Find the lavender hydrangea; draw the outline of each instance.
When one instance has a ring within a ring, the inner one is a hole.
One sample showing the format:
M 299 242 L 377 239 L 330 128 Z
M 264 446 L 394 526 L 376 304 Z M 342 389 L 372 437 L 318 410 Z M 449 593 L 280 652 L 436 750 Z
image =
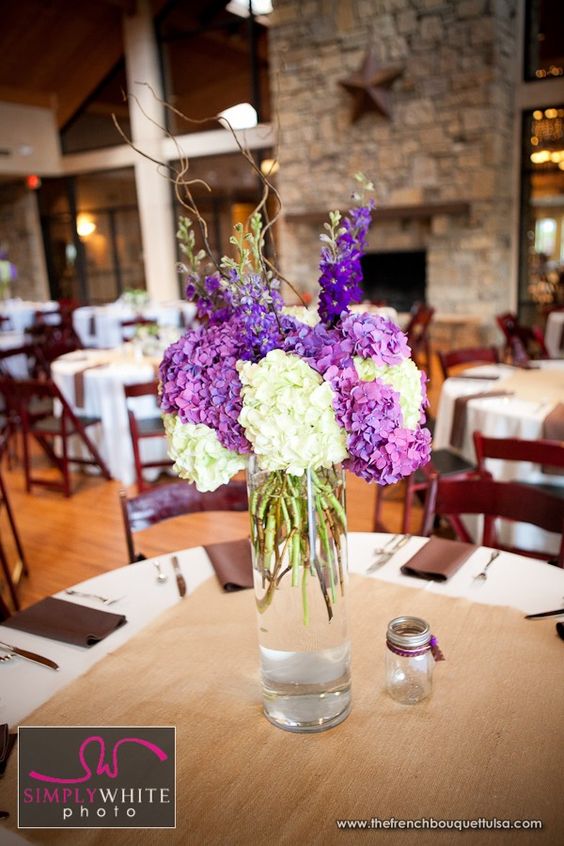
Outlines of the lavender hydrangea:
M 216 431 L 219 441 L 226 449 L 241 453 L 250 453 L 250 446 L 238 421 L 242 407 L 240 379 L 236 367 L 236 362 L 244 356 L 245 348 L 236 322 L 229 321 L 222 324 L 203 327 L 189 332 L 167 350 L 160 367 L 160 374 L 162 385 L 161 408 L 166 413 L 176 412 L 183 423 L 205 424 Z

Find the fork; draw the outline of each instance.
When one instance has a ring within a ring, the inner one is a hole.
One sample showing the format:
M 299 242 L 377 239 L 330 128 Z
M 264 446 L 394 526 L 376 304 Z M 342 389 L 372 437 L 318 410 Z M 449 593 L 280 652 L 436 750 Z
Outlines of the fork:
M 110 598 L 99 595 L 81 591 L 73 589 L 65 590 L 65 594 L 78 596 L 84 598 L 96 599 L 100 601 L 106 605 L 111 605 L 120 601 L 120 600 L 125 598 L 125 596 L 121 596 L 116 598 Z
M 500 554 L 500 551 L 495 551 L 491 553 L 491 554 L 489 559 L 481 572 L 474 577 L 473 582 L 484 582 L 487 578 L 487 571 L 489 567 L 493 562 Z
M 411 534 L 407 534 L 400 536 L 398 541 L 384 552 L 379 553 L 375 562 L 366 569 L 365 573 L 368 574 L 372 573 L 379 569 L 389 562 L 396 552 L 408 543 L 412 536 Z
M 0 654 L 0 662 L 8 661 L 12 659 L 15 655 L 12 653 L 8 653 L 6 654 Z

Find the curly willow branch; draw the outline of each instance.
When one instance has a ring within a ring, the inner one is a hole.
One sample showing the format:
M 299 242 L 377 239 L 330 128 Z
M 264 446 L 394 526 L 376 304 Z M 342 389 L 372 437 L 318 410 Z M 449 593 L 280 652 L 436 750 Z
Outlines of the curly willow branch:
M 190 167 L 189 160 L 182 151 L 175 136 L 165 127 L 151 117 L 141 105 L 136 95 L 129 94 L 124 96 L 134 101 L 145 118 L 162 131 L 166 137 L 171 139 L 177 151 L 179 164 L 178 169 L 147 154 L 133 143 L 123 130 L 114 113 L 112 119 L 120 135 L 129 146 L 143 157 L 153 162 L 169 176 L 165 176 L 174 186 L 175 195 L 178 201 L 196 220 L 200 229 L 206 252 L 219 272 L 222 273 L 219 260 L 215 257 L 208 240 L 208 231 L 207 224 L 200 212 L 191 190 L 193 184 L 202 184 L 211 192 L 210 186 L 202 179 L 186 179 Z M 257 165 L 250 151 L 244 147 L 229 120 L 217 115 L 200 119 L 189 117 L 160 97 L 149 83 L 143 82 L 137 84 L 145 86 L 159 104 L 188 124 L 201 125 L 215 121 L 229 130 L 241 154 L 258 177 L 263 187 L 261 199 L 249 217 L 262 211 L 266 224 L 262 231 L 263 239 L 268 236 L 274 244 L 271 231 L 281 214 L 282 202 L 278 191 Z M 287 284 L 303 305 L 308 307 L 296 286 L 279 271 L 275 264 L 264 256 L 261 248 L 260 257 L 265 278 L 269 278 L 270 274 L 267 269 Z M 275 215 L 270 219 L 267 210 L 268 199 L 272 193 L 278 206 Z

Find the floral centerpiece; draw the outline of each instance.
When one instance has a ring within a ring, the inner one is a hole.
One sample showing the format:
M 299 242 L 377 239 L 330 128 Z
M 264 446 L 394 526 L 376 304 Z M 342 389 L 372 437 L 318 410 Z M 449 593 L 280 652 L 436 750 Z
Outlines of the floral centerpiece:
M 251 533 L 267 717 L 280 726 L 297 730 L 319 730 L 342 720 L 350 706 L 349 652 L 346 631 L 346 526 L 343 467 L 369 482 L 385 485 L 406 477 L 429 460 L 431 435 L 423 425 L 426 402 L 425 377 L 412 362 L 406 338 L 397 325 L 375 314 L 350 314 L 349 305 L 361 299 L 361 257 L 374 206 L 370 184 L 359 174 L 361 190 L 353 196 L 358 204 L 343 216 L 332 211 L 321 240 L 318 310 L 284 306 L 276 273 L 264 258 L 264 231 L 260 214 L 252 215 L 247 231 L 238 224 L 231 239 L 235 257 L 224 257 L 216 270 L 205 270 L 206 253 L 195 250 L 195 237 L 189 220 L 181 220 L 179 232 L 187 282 L 186 297 L 196 303 L 201 326 L 186 333 L 166 350 L 160 367 L 162 411 L 175 471 L 203 491 L 213 490 L 247 468 L 249 481 Z
M 15 265 L 9 261 L 6 253 L 0 250 L 0 299 L 5 300 L 9 298 L 10 294 L 10 286 L 17 278 L 17 270 Z
M 150 300 L 149 294 L 145 289 L 135 288 L 125 288 L 118 300 L 138 314 L 141 310 L 149 304 Z

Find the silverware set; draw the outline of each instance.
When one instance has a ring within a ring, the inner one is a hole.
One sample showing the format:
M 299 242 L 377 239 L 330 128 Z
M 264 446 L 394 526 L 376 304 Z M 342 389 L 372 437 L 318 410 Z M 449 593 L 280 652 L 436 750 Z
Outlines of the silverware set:
M 366 574 L 372 573 L 379 569 L 389 562 L 392 557 L 404 546 L 408 543 L 412 536 L 410 533 L 405 535 L 395 535 L 382 547 L 375 550 L 376 560 L 365 570 Z
M 96 594 L 89 593 L 74 589 L 65 589 L 65 594 L 73 596 L 77 596 L 83 598 L 95 599 L 101 602 L 105 605 L 112 605 L 120 601 L 125 598 L 125 595 L 115 598 L 106 597 Z

